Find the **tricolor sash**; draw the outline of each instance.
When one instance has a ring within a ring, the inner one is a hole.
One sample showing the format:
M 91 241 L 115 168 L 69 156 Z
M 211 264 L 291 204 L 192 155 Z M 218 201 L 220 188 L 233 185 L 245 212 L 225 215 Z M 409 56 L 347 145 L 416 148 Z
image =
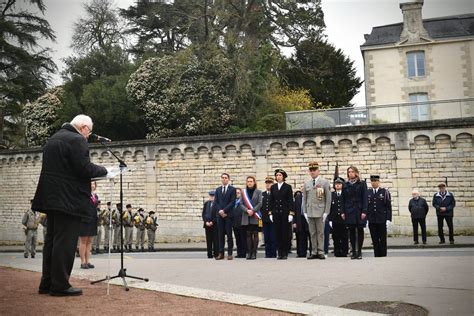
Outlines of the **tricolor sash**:
M 248 195 L 248 193 L 246 189 L 241 190 L 242 193 L 242 197 L 246 207 L 248 208 L 246 209 L 252 210 L 254 211 L 254 215 L 253 216 L 257 218 L 259 221 L 262 217 L 260 211 L 255 211 L 253 206 L 251 198 Z

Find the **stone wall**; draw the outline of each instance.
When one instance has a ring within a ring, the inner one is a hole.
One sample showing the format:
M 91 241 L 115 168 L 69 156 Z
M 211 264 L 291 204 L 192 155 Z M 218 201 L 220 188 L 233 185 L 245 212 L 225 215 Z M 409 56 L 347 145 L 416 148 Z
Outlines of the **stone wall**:
M 322 175 L 332 179 L 336 162 L 339 162 L 341 176 L 345 177 L 345 170 L 352 163 L 360 169 L 362 179 L 369 178 L 369 174 L 380 174 L 383 187 L 389 188 L 393 196 L 394 226 L 390 232 L 397 234 L 411 234 L 411 224 L 407 206 L 413 187 L 417 187 L 430 204 L 438 183 L 448 177 L 449 190 L 454 192 L 457 202 L 454 221 L 456 233 L 474 233 L 474 219 L 474 152 L 473 148 L 474 118 L 461 120 L 452 120 L 359 127 L 344 127 L 314 130 L 286 131 L 272 133 L 233 135 L 221 135 L 123 142 L 111 143 L 111 149 L 126 161 L 130 171 L 124 175 L 124 203 L 131 203 L 134 208 L 142 207 L 148 210 L 156 210 L 159 216 L 158 242 L 198 241 L 203 239 L 201 215 L 202 205 L 207 196 L 207 191 L 218 186 L 221 172 L 229 172 L 234 186 L 244 186 L 246 175 L 256 175 L 260 188 L 266 175 L 271 175 L 276 167 L 283 167 L 289 175 L 288 181 L 293 187 L 298 186 L 308 177 L 307 163 L 315 159 L 320 163 Z M 20 243 L 24 238 L 21 228 L 21 216 L 28 207 L 35 190 L 41 166 L 41 148 L 0 152 L 0 214 L 4 220 L 0 230 L 0 243 Z M 116 203 L 119 198 L 119 183 L 101 181 L 98 185 L 98 192 L 101 200 Z M 91 157 L 95 163 L 112 166 L 116 163 L 113 157 L 99 145 L 91 145 Z M 428 230 L 436 235 L 436 212 L 431 208 L 427 218 Z

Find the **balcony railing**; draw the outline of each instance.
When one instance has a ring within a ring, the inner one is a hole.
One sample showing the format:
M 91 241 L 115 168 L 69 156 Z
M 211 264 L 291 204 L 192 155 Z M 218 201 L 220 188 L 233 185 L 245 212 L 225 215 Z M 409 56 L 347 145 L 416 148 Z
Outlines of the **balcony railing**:
M 385 105 L 375 105 L 367 107 L 359 107 L 341 108 L 325 110 L 318 110 L 285 112 L 287 130 L 320 128 L 342 126 L 372 125 L 379 124 L 404 123 L 408 122 L 425 121 L 443 119 L 474 117 L 474 98 L 461 99 L 437 101 L 428 101 L 412 103 Z

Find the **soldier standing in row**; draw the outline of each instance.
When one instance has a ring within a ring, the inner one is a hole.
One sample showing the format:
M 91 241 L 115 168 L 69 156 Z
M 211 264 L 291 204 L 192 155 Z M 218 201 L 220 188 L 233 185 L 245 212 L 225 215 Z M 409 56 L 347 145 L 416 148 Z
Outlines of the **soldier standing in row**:
M 348 180 L 345 184 L 343 189 L 344 207 L 344 218 L 349 229 L 349 234 L 352 251 L 351 259 L 362 259 L 362 249 L 364 237 L 364 227 L 366 226 L 367 202 L 367 187 L 366 183 L 361 181 L 360 178 L 358 169 L 354 166 L 350 166 L 347 170 L 347 174 Z
M 329 213 L 331 204 L 331 193 L 329 181 L 320 176 L 319 164 L 316 162 L 310 162 L 308 166 L 311 179 L 305 183 L 304 194 L 304 204 L 305 211 L 308 217 L 309 230 L 311 238 L 312 250 L 313 253 L 307 259 L 325 259 L 323 246 L 324 238 L 324 224 L 326 217 Z
M 139 250 L 144 251 L 145 235 L 145 219 L 144 210 L 141 208 L 139 208 L 134 218 L 134 223 L 137 231 L 136 234 L 136 250 Z
M 103 220 L 102 225 L 103 223 L 104 241 L 104 251 L 107 252 L 109 251 L 110 235 L 111 231 L 110 224 L 110 218 L 112 210 L 111 209 L 111 202 L 107 202 L 107 208 L 104 210 L 103 215 Z
M 272 185 L 270 197 L 270 206 L 269 217 L 271 221 L 275 223 L 275 228 L 278 252 L 277 260 L 286 260 L 288 256 L 289 231 L 294 215 L 294 208 L 293 193 L 291 185 L 287 184 L 285 181 L 287 177 L 287 173 L 282 169 L 276 169 L 274 173 L 277 183 Z
M 118 251 L 120 250 L 121 236 L 120 237 L 121 231 L 121 224 L 122 226 L 120 215 L 121 208 L 121 204 L 117 202 L 116 207 L 117 208 L 113 210 L 112 215 L 112 225 L 114 229 L 113 234 L 113 249 L 114 251 Z
M 23 228 L 25 232 L 26 237 L 25 244 L 24 257 L 27 258 L 29 254 L 31 254 L 31 258 L 35 258 L 37 238 L 37 230 L 39 223 L 39 212 L 34 212 L 31 208 L 25 212 L 22 219 L 22 223 L 25 227 Z M 32 199 L 29 203 L 33 203 Z
M 125 231 L 124 244 L 125 250 L 129 251 L 128 252 L 132 251 L 133 235 L 133 223 L 132 212 L 132 208 L 131 204 L 127 204 L 126 206 L 126 210 L 124 211 L 122 216 L 123 224 Z
M 370 177 L 372 189 L 368 189 L 367 195 L 368 199 L 367 217 L 369 224 L 369 228 L 371 236 L 375 257 L 383 257 L 387 256 L 387 227 L 392 219 L 392 215 L 391 196 L 388 190 L 380 187 L 380 177 L 377 175 L 371 175 Z
M 148 251 L 153 252 L 154 250 L 155 236 L 158 225 L 156 216 L 154 215 L 155 213 L 154 211 L 150 211 L 145 221 L 145 226 L 147 230 L 148 244 Z
M 329 216 L 329 222 L 332 229 L 332 235 L 334 247 L 334 253 L 335 257 L 347 257 L 348 251 L 348 236 L 344 218 L 344 200 L 342 192 L 343 189 L 344 179 L 337 177 L 334 182 L 334 188 L 335 190 L 332 194 L 332 199 L 330 212 Z

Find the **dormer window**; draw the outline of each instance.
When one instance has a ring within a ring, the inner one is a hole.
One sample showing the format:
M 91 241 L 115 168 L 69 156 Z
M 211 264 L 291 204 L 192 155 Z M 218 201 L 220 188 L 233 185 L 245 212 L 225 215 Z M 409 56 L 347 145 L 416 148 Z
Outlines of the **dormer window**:
M 425 55 L 424 51 L 416 51 L 412 52 L 408 52 L 407 54 L 408 76 L 409 78 L 416 77 L 421 77 L 425 76 Z

